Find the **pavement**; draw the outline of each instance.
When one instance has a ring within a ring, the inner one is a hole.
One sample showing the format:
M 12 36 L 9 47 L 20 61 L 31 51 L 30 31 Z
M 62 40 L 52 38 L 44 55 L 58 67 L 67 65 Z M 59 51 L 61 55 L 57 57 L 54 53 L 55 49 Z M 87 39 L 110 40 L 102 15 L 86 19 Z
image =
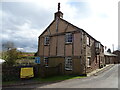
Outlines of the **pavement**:
M 88 78 L 90 76 L 96 76 L 105 71 L 109 69 L 115 65 L 116 64 L 109 64 L 104 67 L 99 69 L 97 69 L 89 73 L 87 73 Z
M 48 82 L 42 83 L 44 82 L 37 81 L 30 79 L 26 80 L 24 80 L 18 81 L 19 82 L 12 84 L 14 83 L 10 84 L 6 84 L 1 86 L 4 87 L 15 86 L 28 85 L 39 84 L 43 84 L 56 83 L 54 82 Z M 108 70 L 114 66 L 114 64 L 111 64 L 107 65 L 104 67 L 100 69 L 97 69 L 92 72 L 87 74 L 88 77 L 92 76 L 96 76 L 107 70 Z

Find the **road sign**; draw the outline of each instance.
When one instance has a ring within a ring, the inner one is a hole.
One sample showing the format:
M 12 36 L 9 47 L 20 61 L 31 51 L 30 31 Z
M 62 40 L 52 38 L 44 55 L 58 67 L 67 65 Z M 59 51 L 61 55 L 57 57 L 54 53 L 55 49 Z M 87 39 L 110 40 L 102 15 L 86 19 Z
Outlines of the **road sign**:
M 40 63 L 40 57 L 35 57 L 35 63 L 41 64 Z

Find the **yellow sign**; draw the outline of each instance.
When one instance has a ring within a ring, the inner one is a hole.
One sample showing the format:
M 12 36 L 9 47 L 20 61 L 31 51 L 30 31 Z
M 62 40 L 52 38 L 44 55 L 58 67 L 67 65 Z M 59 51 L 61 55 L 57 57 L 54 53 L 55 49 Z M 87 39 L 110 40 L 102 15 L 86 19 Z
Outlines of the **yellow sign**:
M 23 67 L 25 68 L 21 68 L 20 74 L 20 78 L 27 78 L 34 77 L 33 68 L 34 67 Z

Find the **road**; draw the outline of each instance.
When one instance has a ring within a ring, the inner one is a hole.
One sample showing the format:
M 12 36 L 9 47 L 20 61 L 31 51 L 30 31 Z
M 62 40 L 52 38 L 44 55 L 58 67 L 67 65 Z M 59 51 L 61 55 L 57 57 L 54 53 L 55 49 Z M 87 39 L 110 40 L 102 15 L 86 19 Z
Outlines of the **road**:
M 102 73 L 96 76 L 92 76 L 80 79 L 72 79 L 59 82 L 50 84 L 45 85 L 47 84 L 38 84 L 32 85 L 18 86 L 14 86 L 15 89 L 15 87 L 18 88 L 35 88 L 33 89 L 38 88 L 118 88 L 118 67 L 120 70 L 120 65 L 116 64 L 118 65 L 115 65 L 111 68 L 109 70 L 105 71 Z

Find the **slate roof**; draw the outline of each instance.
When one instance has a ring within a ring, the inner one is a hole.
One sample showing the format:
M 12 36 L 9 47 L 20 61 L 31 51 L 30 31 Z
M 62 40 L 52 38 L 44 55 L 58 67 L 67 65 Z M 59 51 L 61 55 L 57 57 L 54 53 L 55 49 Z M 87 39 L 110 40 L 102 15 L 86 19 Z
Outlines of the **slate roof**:
M 104 55 L 107 56 L 116 56 L 118 55 L 114 54 L 108 52 L 104 52 Z
M 58 18 L 61 20 L 69 24 L 70 25 L 71 25 L 79 30 L 83 31 L 85 33 L 90 37 L 96 41 L 99 42 L 99 41 L 94 38 L 90 35 L 84 30 L 83 29 L 78 27 L 67 21 L 62 18 Z M 43 32 L 39 37 L 43 35 L 47 30 L 55 21 L 54 19 L 49 25 Z M 101 44 L 102 46 L 104 45 L 102 44 Z

